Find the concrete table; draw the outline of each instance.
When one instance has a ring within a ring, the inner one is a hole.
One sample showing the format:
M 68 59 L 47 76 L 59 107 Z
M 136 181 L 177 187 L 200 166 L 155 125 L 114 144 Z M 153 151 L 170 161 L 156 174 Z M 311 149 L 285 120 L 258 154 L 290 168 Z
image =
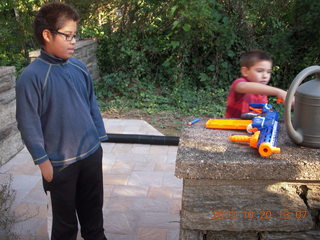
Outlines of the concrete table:
M 206 119 L 189 127 L 184 128 L 181 136 L 177 154 L 175 175 L 183 180 L 183 187 L 180 232 L 180 239 L 186 240 L 241 239 L 320 239 L 319 225 L 320 193 L 320 150 L 300 147 L 291 142 L 287 135 L 282 122 L 277 145 L 281 148 L 281 153 L 275 154 L 268 158 L 261 158 L 256 149 L 252 148 L 247 144 L 229 142 L 229 136 L 233 134 L 247 134 L 243 131 L 205 129 Z

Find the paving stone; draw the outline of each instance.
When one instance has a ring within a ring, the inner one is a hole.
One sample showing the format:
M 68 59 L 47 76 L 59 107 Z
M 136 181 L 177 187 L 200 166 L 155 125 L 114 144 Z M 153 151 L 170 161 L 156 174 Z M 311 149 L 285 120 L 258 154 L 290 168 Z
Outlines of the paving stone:
M 147 198 L 135 198 L 133 201 L 132 210 L 140 212 L 148 212 L 165 213 L 169 213 L 170 209 L 170 202 L 167 200 L 158 200 Z
M 105 218 L 104 219 L 104 228 L 107 233 L 118 234 L 122 234 L 124 235 L 129 233 L 131 234 L 135 233 L 135 231 L 137 224 L 138 220 L 136 215 L 132 212 L 126 211 L 127 212 L 122 212 L 111 210 L 106 210 L 104 214 Z
M 110 162 L 106 163 L 103 163 L 102 170 L 104 175 L 105 174 L 112 174 L 111 170 L 114 163 L 108 163 Z
M 29 191 L 25 197 L 24 197 L 23 201 L 26 203 L 37 204 L 41 205 L 43 204 L 47 204 L 47 196 L 44 191 L 43 187 L 42 180 L 39 180 L 39 181 L 35 187 Z
M 150 162 L 146 154 L 128 153 L 117 153 L 115 156 L 115 161 L 118 162 L 122 162 L 139 163 L 145 163 Z
M 129 176 L 127 175 L 111 174 L 104 174 L 103 177 L 103 184 L 106 185 L 126 185 L 128 181 Z
M 18 219 L 17 223 L 14 225 L 13 229 L 12 229 L 15 234 L 19 235 L 21 239 L 32 239 L 28 237 L 30 236 L 34 236 L 35 234 L 35 229 L 37 229 L 37 227 L 43 223 L 43 219 L 37 218 L 21 218 L 23 219 Z
M 103 154 L 106 154 L 111 152 L 114 147 L 115 147 L 116 143 L 101 143 L 101 145 L 103 149 Z
M 148 153 L 153 154 L 159 154 L 163 155 L 167 154 L 168 150 L 168 146 L 155 145 L 151 145 L 153 146 L 150 146 L 150 152 Z
M 139 186 L 155 186 L 159 187 L 162 186 L 163 176 L 163 174 L 158 172 L 150 172 L 134 171 L 129 177 L 128 181 L 128 185 Z
M 169 199 L 171 199 L 173 196 L 172 188 L 166 187 L 150 187 L 148 193 L 148 198 L 160 200 Z
M 8 162 L 4 165 L 1 168 L 7 165 L 12 166 L 16 165 L 20 166 L 26 164 L 33 164 L 33 161 L 31 156 L 25 147 L 20 151 L 20 152 L 11 158 L 9 162 Z
M 182 197 L 182 187 L 178 186 L 180 187 L 176 187 L 172 188 L 171 187 L 173 194 L 172 198 L 175 199 L 180 199 L 181 201 Z
M 139 228 L 138 231 L 138 239 L 141 240 L 166 240 L 166 236 L 168 231 L 167 229 L 155 228 Z
M 155 163 L 153 162 L 135 162 L 133 169 L 133 171 L 153 171 L 154 167 L 155 167 Z
M 175 152 L 169 152 L 167 155 L 167 162 L 175 163 L 176 161 L 177 153 Z
M 170 173 L 171 172 L 168 172 L 164 173 L 164 174 L 162 186 L 171 187 L 181 187 L 182 185 L 182 179 L 178 179 L 178 178 L 174 176 L 172 172 Z
M 144 144 L 133 144 L 132 149 L 131 147 L 131 152 L 137 154 L 148 154 L 150 150 L 150 145 Z
M 111 194 L 111 197 L 145 197 L 147 196 L 148 188 L 149 187 L 143 186 L 115 186 Z
M 170 200 L 170 212 L 171 214 L 175 214 L 179 215 L 181 210 L 181 205 L 182 203 L 180 199 L 178 200 Z
M 154 171 L 170 172 L 174 172 L 175 167 L 175 163 L 156 163 L 155 166 Z
M 108 240 L 138 240 L 134 234 L 114 234 L 106 233 L 106 236 Z
M 163 155 L 164 154 L 149 154 L 146 156 L 147 160 L 147 161 L 158 162 L 166 162 L 167 160 L 167 154 Z
M 139 131 L 141 128 L 141 126 L 129 126 L 125 127 L 125 129 L 123 130 L 123 134 L 129 134 L 133 132 L 139 132 Z
M 112 164 L 111 168 L 106 171 L 106 173 L 117 174 L 127 174 L 131 173 L 132 169 L 133 169 L 134 163 L 132 162 L 114 162 L 116 163 Z
M 133 144 L 119 143 L 116 145 L 115 145 L 111 152 L 114 153 L 129 153 L 133 152 L 131 150 L 133 146 Z
M 17 218 L 22 219 L 36 218 L 45 219 L 47 215 L 47 205 L 32 204 L 26 203 L 21 203 L 14 208 L 14 213 Z
M 168 146 L 168 153 L 172 153 L 176 155 L 178 148 L 178 146 Z
M 113 198 L 105 199 L 104 202 L 104 208 L 103 206 L 104 212 L 116 211 L 121 212 L 125 212 L 132 208 L 134 198 L 130 197 L 111 197 Z M 110 217 L 106 214 L 104 214 L 106 218 L 108 218 Z
M 113 164 L 115 161 L 117 154 L 109 153 L 104 153 L 103 156 L 103 164 Z
M 106 199 L 110 198 L 112 192 L 114 187 L 116 186 L 110 185 L 104 185 L 103 187 L 104 195 L 104 199 Z
M 12 204 L 12 208 L 13 208 L 22 202 L 23 202 L 23 201 L 25 197 L 29 192 L 30 191 L 22 190 L 18 190 L 20 191 L 15 190 L 11 190 L 14 192 L 14 199 Z
M 45 218 L 43 221 L 38 227 L 35 232 L 35 235 L 37 240 L 40 239 L 38 240 L 42 239 L 40 240 L 44 239 L 42 240 L 48 240 L 48 237 L 47 222 Z
M 17 190 L 22 190 L 29 191 L 34 188 L 41 178 L 41 176 L 22 175 L 21 175 L 12 175 L 12 183 L 11 185 L 12 189 Z
M 38 167 L 34 165 L 32 160 L 31 160 L 24 164 L 18 165 L 16 165 L 12 166 L 8 172 L 12 174 L 23 175 L 41 176 L 41 172 L 39 168 L 40 167 Z

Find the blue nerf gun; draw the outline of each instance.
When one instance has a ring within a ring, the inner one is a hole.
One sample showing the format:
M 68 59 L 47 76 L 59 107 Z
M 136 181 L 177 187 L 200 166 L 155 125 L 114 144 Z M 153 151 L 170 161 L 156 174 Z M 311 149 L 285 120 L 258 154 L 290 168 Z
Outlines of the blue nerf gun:
M 230 136 L 230 140 L 236 142 L 249 142 L 250 146 L 258 149 L 259 154 L 263 157 L 269 157 L 273 153 L 280 153 L 280 148 L 276 147 L 278 135 L 280 127 L 278 120 L 279 118 L 278 112 L 272 110 L 272 104 L 253 103 L 249 105 L 251 110 L 255 111 L 256 116 L 253 117 L 251 131 L 255 133 L 251 136 L 240 135 L 236 135 Z

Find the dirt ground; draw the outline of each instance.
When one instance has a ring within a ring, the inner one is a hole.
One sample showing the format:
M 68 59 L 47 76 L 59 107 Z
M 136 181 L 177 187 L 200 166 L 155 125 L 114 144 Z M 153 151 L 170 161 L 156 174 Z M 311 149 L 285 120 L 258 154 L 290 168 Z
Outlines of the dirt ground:
M 128 110 L 120 112 L 116 110 L 111 110 L 102 113 L 103 117 L 107 118 L 122 119 L 137 119 L 144 120 L 147 122 L 163 134 L 167 136 L 180 136 L 181 131 L 183 124 L 185 124 L 193 117 L 187 117 L 177 114 L 173 112 L 166 112 L 154 113 L 150 114 L 142 110 Z

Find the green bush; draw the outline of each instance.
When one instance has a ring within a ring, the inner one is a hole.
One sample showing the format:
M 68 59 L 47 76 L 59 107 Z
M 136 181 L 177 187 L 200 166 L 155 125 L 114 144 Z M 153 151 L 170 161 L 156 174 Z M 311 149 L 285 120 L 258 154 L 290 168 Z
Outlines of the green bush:
M 172 108 L 190 112 L 197 108 L 206 109 L 201 111 L 220 115 L 223 111 L 226 94 L 231 82 L 239 76 L 239 58 L 242 53 L 253 48 L 259 48 L 266 51 L 272 56 L 274 65 L 271 85 L 287 89 L 297 73 L 307 66 L 318 64 L 320 48 L 318 41 L 320 34 L 318 26 L 319 18 L 320 2 L 311 0 L 241 0 L 228 1 L 222 0 L 198 0 L 146 1 L 134 0 L 130 1 L 120 0 L 65 0 L 78 10 L 82 18 L 79 25 L 79 32 L 82 38 L 99 37 L 99 65 L 103 75 L 102 81 L 97 85 L 97 95 L 103 104 L 121 102 L 132 106 L 154 108 Z M 28 63 L 28 51 L 38 47 L 32 37 L 32 21 L 38 7 L 49 0 L 5 0 L 0 3 L 0 65 L 15 65 L 18 71 Z
M 107 101 L 116 96 L 135 101 L 135 107 L 145 107 L 149 104 L 153 104 L 160 99 L 168 98 L 163 103 L 157 105 L 162 109 L 173 107 L 184 112 L 193 112 L 197 108 L 201 112 L 212 112 L 212 105 L 217 105 L 216 109 L 224 103 L 225 93 L 219 100 L 213 97 L 217 92 L 224 93 L 238 72 L 238 68 L 234 66 L 237 61 L 233 57 L 237 55 L 237 38 L 231 23 L 224 15 L 222 6 L 214 1 L 173 1 L 162 3 L 151 1 L 139 5 L 137 1 L 131 1 L 131 5 L 126 6 L 125 14 L 120 17 L 125 20 L 125 24 L 121 21 L 112 25 L 106 23 L 104 31 L 106 34 L 99 41 L 99 65 L 104 76 L 97 86 L 98 96 Z
M 291 82 L 298 72 L 308 66 L 317 64 L 319 56 L 319 47 L 317 43 L 319 32 L 317 25 L 319 18 L 320 3 L 309 0 L 298 1 L 286 0 L 277 1 L 259 0 L 242 1 L 202 0 L 163 1 L 165 2 L 151 1 L 146 2 L 134 1 L 123 5 L 118 1 L 117 8 L 121 14 L 117 17 L 108 12 L 109 20 L 103 31 L 105 35 L 99 40 L 99 63 L 104 76 L 97 89 L 101 101 L 109 102 L 114 98 L 121 98 L 128 102 L 133 101 L 136 107 L 144 107 L 150 103 L 149 99 L 167 99 L 157 107 L 162 109 L 169 106 L 187 113 L 201 108 L 200 113 L 212 113 L 220 116 L 223 115 L 226 95 L 231 82 L 239 76 L 239 58 L 242 53 L 253 48 L 259 48 L 265 50 L 272 56 L 274 63 L 271 85 L 288 89 Z
M 40 5 L 42 1 L 38 0 L 29 1 L 13 0 L 2 0 L 0 4 L 0 66 L 15 66 L 18 72 L 25 66 L 28 64 L 28 52 L 36 47 L 35 39 L 34 41 L 33 37 L 32 23 L 35 13 L 35 8 Z

